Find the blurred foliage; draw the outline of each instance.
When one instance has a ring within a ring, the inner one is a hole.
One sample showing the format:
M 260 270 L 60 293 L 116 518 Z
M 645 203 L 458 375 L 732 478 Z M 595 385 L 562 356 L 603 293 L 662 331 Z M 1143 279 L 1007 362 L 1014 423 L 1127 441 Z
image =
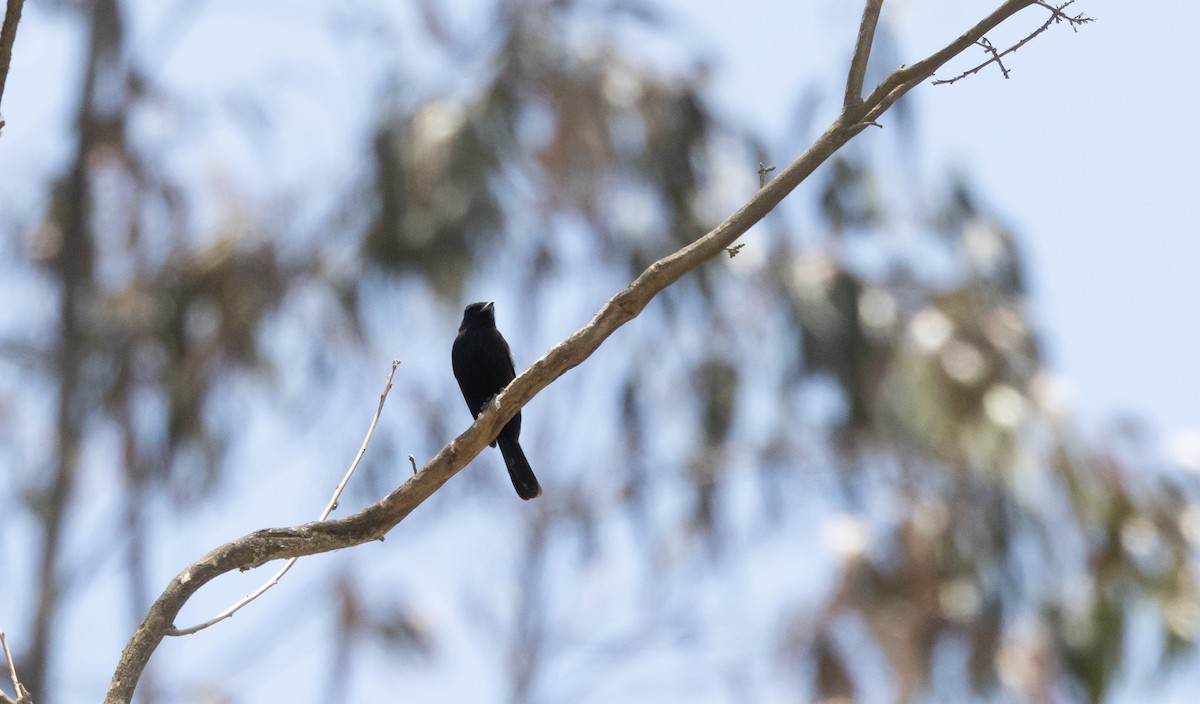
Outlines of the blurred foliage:
M 494 146 L 481 131 L 487 116 L 469 124 L 457 123 L 462 116 L 445 103 L 433 102 L 413 114 L 386 121 L 375 138 L 376 183 L 379 212 L 365 242 L 365 257 L 386 268 L 419 273 L 429 278 L 437 290 L 448 297 L 458 298 L 471 260 L 471 235 L 493 235 L 501 225 L 500 207 L 488 181 L 500 165 Z
M 899 178 L 873 131 L 821 169 L 792 201 L 748 237 L 743 254 L 706 265 L 646 310 L 646 324 L 606 345 L 606 386 L 585 404 L 540 409 L 560 439 L 539 453 L 559 460 L 529 521 L 510 658 L 513 701 L 531 700 L 540 667 L 549 667 L 553 610 L 539 607 L 566 577 L 543 566 L 561 543 L 580 544 L 579 575 L 612 548 L 599 536 L 612 516 L 629 517 L 640 542 L 619 557 L 645 566 L 660 586 L 682 578 L 695 537 L 714 568 L 782 533 L 797 563 L 823 549 L 835 557 L 828 588 L 812 604 L 776 603 L 776 675 L 819 700 L 854 699 L 864 687 L 858 638 L 867 637 L 885 662 L 896 701 L 913 701 L 954 681 L 966 683 L 949 700 L 1005 694 L 1019 701 L 1104 700 L 1128 662 L 1135 621 L 1160 642 L 1163 663 L 1191 650 L 1200 623 L 1194 559 L 1200 512 L 1179 477 L 1120 447 L 1093 447 L 1078 436 L 1055 395 L 1027 304 L 1018 240 L 962 178 L 934 188 Z M 488 5 L 489 42 L 459 38 L 437 2 L 416 3 L 429 39 L 454 68 L 486 66 L 467 87 L 420 95 L 399 67 L 365 140 L 363 188 L 344 194 L 347 210 L 369 203 L 367 222 L 336 234 L 352 241 L 363 271 L 427 287 L 435 305 L 456 309 L 464 292 L 501 255 L 511 268 L 505 281 L 528 321 L 561 305 L 587 319 L 595 297 L 572 294 L 600 281 L 622 281 L 714 225 L 714 204 L 732 209 L 727 192 L 753 182 L 763 143 L 719 119 L 705 93 L 706 65 L 667 72 L 638 57 L 630 34 L 672 43 L 671 23 L 642 3 L 521 0 Z M 126 482 L 129 531 L 145 532 L 139 501 L 167 487 L 181 506 L 212 490 L 228 467 L 223 451 L 244 436 L 240 419 L 213 400 L 239 379 L 269 378 L 274 365 L 263 331 L 282 318 L 316 329 L 311 309 L 288 305 L 294 291 L 320 289 L 353 317 L 372 305 L 377 278 L 349 287 L 321 246 L 298 246 L 300 225 L 262 226 L 237 194 L 227 194 L 213 228 L 196 227 L 193 184 L 176 181 L 132 121 L 169 97 L 133 58 L 117 0 L 56 5 L 89 23 L 90 46 L 77 119 L 79 149 L 55 184 L 28 251 L 61 296 L 54 335 L 38 342 L 35 366 L 21 344 L 6 344 L 11 360 L 60 390 L 52 473 L 27 475 L 26 510 L 38 517 L 46 543 L 38 612 L 57 609 L 63 559 L 52 546 L 64 530 L 79 449 L 115 426 L 122 442 L 111 472 Z M 374 595 L 351 573 L 330 575 L 328 608 L 337 614 L 330 692 L 335 694 L 361 643 L 372 641 L 437 658 L 440 639 L 415 605 Z M 421 379 L 412 393 L 429 435 L 441 438 L 466 420 L 445 379 Z M 580 405 L 618 427 L 611 446 L 568 427 Z M 827 516 L 825 543 L 787 518 L 808 509 Z M 605 474 L 567 459 L 580 446 L 621 469 Z M 624 659 L 656 641 L 636 630 L 615 640 Z M 35 692 L 46 683 L 47 646 L 30 653 Z M 133 540 L 128 568 L 143 585 L 139 540 Z M 313 381 L 314 397 L 340 381 L 334 372 Z M 747 511 L 745 484 L 762 488 Z M 932 206 L 906 208 L 933 190 Z
M 456 301 L 480 249 L 493 244 L 514 214 L 499 202 L 498 187 L 531 175 L 538 192 L 531 204 L 542 219 L 565 213 L 582 218 L 611 255 L 625 257 L 633 275 L 663 254 L 662 232 L 676 243 L 690 242 L 708 229 L 696 207 L 707 143 L 714 119 L 702 108 L 697 77 L 671 79 L 656 75 L 623 56 L 621 47 L 601 35 L 586 49 L 571 43 L 571 27 L 593 20 L 610 29 L 629 19 L 630 4 L 619 3 L 597 9 L 569 2 L 517 2 L 497 8 L 502 41 L 488 64 L 493 69 L 474 100 L 452 101 L 444 96 L 431 97 L 405 113 L 383 115 L 374 139 L 375 175 L 373 200 L 380 205 L 364 243 L 367 260 L 391 270 L 414 272 L 428 279 L 439 294 Z M 662 223 L 626 229 L 614 214 L 629 193 L 653 193 L 655 205 L 661 205 Z M 540 262 L 554 259 L 553 242 L 535 240 Z

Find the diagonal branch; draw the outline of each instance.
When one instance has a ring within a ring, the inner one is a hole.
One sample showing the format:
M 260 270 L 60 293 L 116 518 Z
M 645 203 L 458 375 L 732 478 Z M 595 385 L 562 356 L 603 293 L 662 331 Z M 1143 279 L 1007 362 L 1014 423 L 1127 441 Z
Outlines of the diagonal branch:
M 990 31 L 1020 11 L 1032 5 L 1037 4 L 1038 0 L 1007 0 L 1002 5 L 966 32 L 940 50 L 911 66 L 902 66 L 894 71 L 877 86 L 856 111 L 848 109 L 842 114 L 850 113 L 856 115 L 860 114 L 858 127 L 860 131 L 871 124 L 909 90 L 933 75 L 935 71 L 961 52 L 975 44 Z
M 559 377 L 591 356 L 612 333 L 637 316 L 656 295 L 692 270 L 721 253 L 770 212 L 810 174 L 912 88 L 1008 18 L 1038 0 L 1007 0 L 994 12 L 944 48 L 912 66 L 896 69 L 858 105 L 847 106 L 810 148 L 759 191 L 744 206 L 704 236 L 649 266 L 636 280 L 609 300 L 589 323 L 550 350 L 497 395 L 469 429 L 440 450 L 423 469 L 383 499 L 353 515 L 336 520 L 316 522 L 290 528 L 260 530 L 214 549 L 175 577 L 152 606 L 122 652 L 105 700 L 107 704 L 129 703 L 140 675 L 186 601 L 207 582 L 224 573 L 258 567 L 270 561 L 326 552 L 381 539 L 483 450 L 518 410 Z
M 23 6 L 25 0 L 7 0 L 6 10 L 0 35 L 0 103 L 1 105 L 12 56 L 12 51 Z
M 1049 10 L 1051 14 L 1044 24 L 1016 43 L 1001 52 L 985 38 L 981 38 L 977 43 L 990 54 L 990 59 L 949 79 L 942 79 L 933 81 L 933 85 L 953 84 L 962 79 L 975 74 L 993 63 L 998 65 L 1005 79 L 1009 78 L 1009 71 L 1002 61 L 1003 57 L 1013 53 L 1044 32 L 1053 24 L 1066 21 L 1076 33 L 1080 25 L 1093 22 L 1093 18 L 1080 14 L 1073 16 L 1067 15 L 1062 11 L 1076 0 L 1069 0 L 1056 7 L 1039 0 L 1035 0 L 1034 4 Z
M 862 91 L 873 40 L 882 6 L 884 0 L 867 0 L 864 9 L 847 79 L 844 101 L 844 107 L 849 107 L 862 103 Z

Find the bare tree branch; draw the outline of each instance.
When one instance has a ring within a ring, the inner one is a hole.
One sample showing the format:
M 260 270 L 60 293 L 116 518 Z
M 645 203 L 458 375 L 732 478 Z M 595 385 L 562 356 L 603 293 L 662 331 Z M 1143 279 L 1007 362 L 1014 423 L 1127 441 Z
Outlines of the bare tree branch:
M 1037 36 L 1044 32 L 1053 24 L 1066 21 L 1076 32 L 1081 24 L 1092 23 L 1095 19 L 1082 14 L 1071 16 L 1067 15 L 1062 11 L 1076 0 L 1068 0 L 1061 5 L 1056 7 L 1052 6 L 1047 3 L 1038 0 L 1032 3 L 1051 11 L 1051 15 L 1045 23 L 1018 42 L 1001 52 L 985 37 L 981 37 L 976 43 L 990 54 L 990 59 L 949 79 L 943 79 L 932 81 L 934 85 L 952 84 L 970 75 L 974 75 L 990 64 L 997 64 L 1001 70 L 1004 78 L 1009 78 L 1009 71 L 1002 61 L 1003 57 L 1015 52 Z
M 337 507 L 339 498 L 364 456 L 382 413 L 386 399 L 392 387 L 393 379 L 400 361 L 393 360 L 377 409 L 359 450 L 341 481 L 336 487 L 330 500 L 317 521 L 324 521 Z M 174 636 L 181 636 L 193 634 L 231 617 L 238 611 L 256 599 L 279 582 L 284 575 L 289 571 L 299 558 L 292 556 L 277 573 L 253 592 L 246 596 L 218 615 L 197 625 L 181 629 L 169 628 L 165 635 Z
M 0 104 L 2 104 L 5 85 L 11 62 L 13 46 L 15 42 L 17 28 L 25 0 L 7 0 L 7 5 L 2 27 L 0 31 Z M 4 124 L 0 122 L 0 128 Z
M 1052 18 L 1056 23 L 1065 21 L 1072 27 L 1073 31 L 1077 32 L 1079 26 L 1095 21 L 1094 18 L 1088 17 L 1082 13 L 1072 16 L 1067 15 L 1064 10 L 1075 2 L 1075 0 L 1067 0 L 1062 4 L 1057 6 L 1053 6 L 1043 0 L 1037 0 L 1036 4 L 1052 12 Z
M 1007 0 L 1002 5 L 985 18 L 945 47 L 910 67 L 901 66 L 881 82 L 864 101 L 863 105 L 855 113 L 862 113 L 858 126 L 859 131 L 870 125 L 908 91 L 928 78 L 949 60 L 977 42 L 990 31 L 1021 10 L 1035 4 L 1039 0 Z M 842 116 L 852 111 L 847 109 Z
M 844 107 L 849 107 L 862 103 L 862 92 L 867 66 L 883 0 L 867 0 L 864 9 L 847 79 L 844 101 Z
M 378 502 L 349 517 L 288 528 L 259 530 L 215 549 L 185 569 L 169 583 L 123 650 L 105 701 L 109 704 L 129 703 L 140 675 L 186 601 L 206 583 L 225 572 L 255 568 L 273 560 L 323 553 L 381 539 L 483 450 L 509 419 L 544 388 L 592 355 L 609 336 L 634 317 L 659 293 L 692 270 L 726 250 L 752 226 L 761 220 L 828 158 L 869 125 L 903 95 L 1008 18 L 1038 0 L 1007 0 L 994 12 L 944 48 L 912 66 L 896 69 L 859 104 L 849 105 L 807 151 L 755 194 L 744 206 L 703 237 L 652 264 L 635 281 L 608 301 L 588 324 L 551 349 L 497 395 L 468 430 L 441 449 L 416 475 Z

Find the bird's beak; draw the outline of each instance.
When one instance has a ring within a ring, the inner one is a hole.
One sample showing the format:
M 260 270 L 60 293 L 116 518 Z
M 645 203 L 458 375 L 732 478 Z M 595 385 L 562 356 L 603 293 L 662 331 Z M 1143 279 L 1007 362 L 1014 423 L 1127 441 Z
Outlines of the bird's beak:
M 491 312 L 494 308 L 494 302 L 487 302 L 483 310 Z

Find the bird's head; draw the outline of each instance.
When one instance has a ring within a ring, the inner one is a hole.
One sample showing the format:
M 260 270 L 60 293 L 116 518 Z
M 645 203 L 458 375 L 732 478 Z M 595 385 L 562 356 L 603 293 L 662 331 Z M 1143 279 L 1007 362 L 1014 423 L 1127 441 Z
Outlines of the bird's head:
M 462 323 L 460 329 L 472 324 L 485 323 L 494 325 L 494 302 L 474 302 L 465 307 Z

